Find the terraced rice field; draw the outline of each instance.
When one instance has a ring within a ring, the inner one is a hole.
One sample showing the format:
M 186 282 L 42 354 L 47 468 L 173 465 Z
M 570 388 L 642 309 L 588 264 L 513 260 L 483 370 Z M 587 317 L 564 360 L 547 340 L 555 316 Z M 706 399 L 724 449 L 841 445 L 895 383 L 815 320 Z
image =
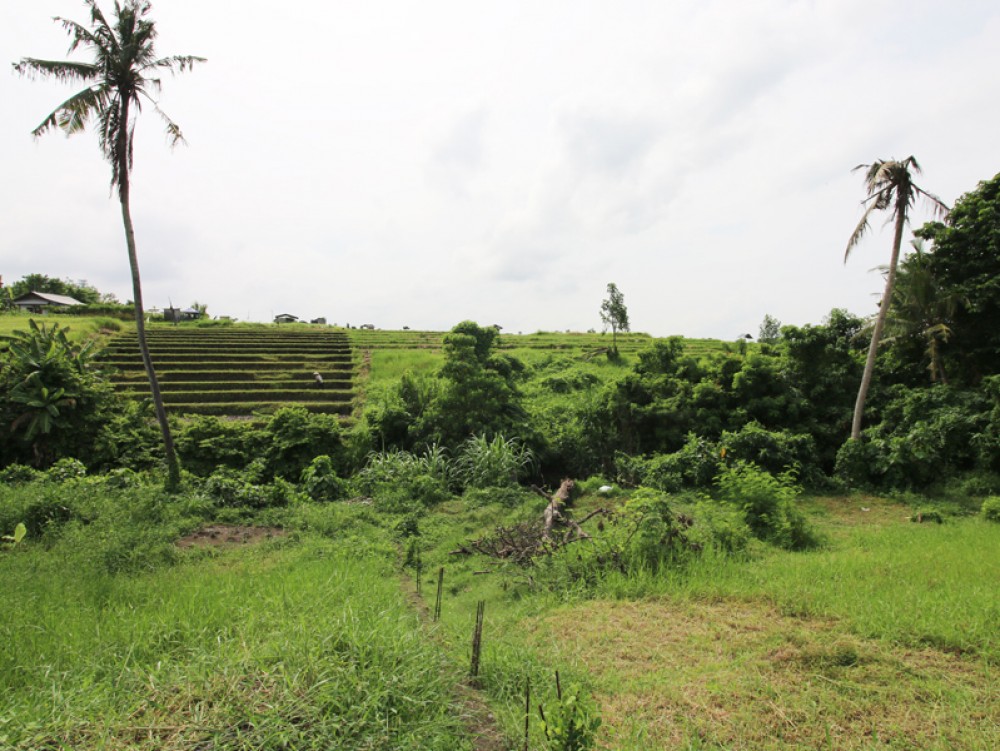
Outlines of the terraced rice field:
M 219 328 L 157 327 L 147 330 L 147 338 L 167 409 L 174 414 L 203 414 L 244 416 L 259 412 L 270 412 L 282 406 L 301 405 L 314 412 L 349 415 L 353 409 L 355 364 L 350 341 L 343 332 L 327 329 L 290 329 L 274 326 L 239 326 Z M 148 395 L 148 387 L 134 331 L 116 336 L 103 352 L 102 362 L 112 370 L 115 387 L 140 398 Z M 323 387 L 317 386 L 314 376 L 315 371 L 323 376 Z
M 149 327 L 147 337 L 167 409 L 174 414 L 204 414 L 246 416 L 298 403 L 312 411 L 350 415 L 360 397 L 358 386 L 369 374 L 372 353 L 411 353 L 436 362 L 445 332 L 313 328 L 296 326 L 246 325 L 210 328 L 163 325 Z M 500 348 L 516 356 L 531 358 L 531 353 L 557 352 L 574 357 L 585 357 L 611 346 L 609 334 L 540 332 L 526 335 L 502 335 Z M 104 350 L 103 361 L 113 372 L 112 380 L 119 389 L 143 399 L 149 393 L 134 331 L 116 335 Z M 618 349 L 628 358 L 652 345 L 655 339 L 645 334 L 618 335 Z M 684 339 L 685 351 L 699 357 L 721 349 L 726 343 L 716 340 Z M 321 389 L 315 384 L 313 373 L 320 372 L 325 380 Z

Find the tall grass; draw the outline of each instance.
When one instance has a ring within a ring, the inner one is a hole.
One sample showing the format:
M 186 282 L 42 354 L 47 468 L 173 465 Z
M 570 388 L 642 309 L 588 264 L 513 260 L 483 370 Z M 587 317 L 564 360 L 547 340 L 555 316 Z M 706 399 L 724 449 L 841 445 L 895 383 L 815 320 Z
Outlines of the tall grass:
M 294 535 L 250 549 L 183 555 L 178 564 L 139 574 L 114 574 L 78 562 L 87 559 L 85 536 L 53 542 L 47 551 L 37 544 L 0 556 L 0 576 L 7 595 L 0 616 L 0 694 L 5 698 L 0 718 L 0 748 L 177 749 L 451 749 L 467 747 L 461 736 L 461 713 L 451 704 L 450 691 L 458 677 L 431 644 L 421 637 L 416 618 L 403 601 L 390 558 L 350 543 Z
M 602 582 L 599 595 L 626 598 L 671 594 L 701 599 L 727 597 L 770 600 L 786 615 L 842 619 L 857 635 L 912 646 L 931 646 L 953 652 L 979 656 L 993 663 L 1000 663 L 1000 527 L 970 517 L 941 525 L 898 524 L 879 528 L 859 528 L 832 547 L 797 553 L 768 549 L 751 561 L 714 554 L 700 557 L 684 569 L 666 574 L 641 573 L 631 576 L 610 575 Z

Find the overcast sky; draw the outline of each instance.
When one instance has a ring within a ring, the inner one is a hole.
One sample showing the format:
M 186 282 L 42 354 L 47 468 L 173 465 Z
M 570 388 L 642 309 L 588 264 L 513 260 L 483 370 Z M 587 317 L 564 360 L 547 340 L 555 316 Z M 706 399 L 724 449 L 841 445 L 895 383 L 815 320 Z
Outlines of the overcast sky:
M 819 323 L 834 306 L 866 315 L 874 311 L 892 235 L 880 220 L 846 265 L 842 258 L 865 192 L 856 164 L 915 155 L 925 170 L 918 183 L 949 203 L 1000 171 L 1000 4 L 993 0 L 852 0 L 385 1 L 155 0 L 159 55 L 196 54 L 209 62 L 165 82 L 159 103 L 183 130 L 189 144 L 171 151 L 156 113 L 147 108 L 138 127 L 132 200 L 146 307 L 205 302 L 211 314 L 263 321 L 283 312 L 332 322 L 442 330 L 466 318 L 516 331 L 601 329 L 599 310 L 608 281 L 620 286 L 635 331 L 731 339 L 757 330 L 766 312 L 789 324 Z M 8 283 L 30 273 L 85 280 L 125 301 L 132 295 L 120 216 L 93 133 L 32 139 L 31 131 L 74 88 L 19 78 L 9 68 L 0 75 L 0 273 Z M 9 63 L 26 56 L 66 60 L 67 37 L 51 16 L 88 20 L 80 0 L 3 0 L 0 6 L 0 51 Z

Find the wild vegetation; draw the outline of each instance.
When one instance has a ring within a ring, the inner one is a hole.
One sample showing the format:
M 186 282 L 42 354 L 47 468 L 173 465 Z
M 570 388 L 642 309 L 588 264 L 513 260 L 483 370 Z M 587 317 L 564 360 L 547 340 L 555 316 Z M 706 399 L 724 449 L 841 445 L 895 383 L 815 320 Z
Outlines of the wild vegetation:
M 33 273 L 7 288 L 0 308 L 0 575 L 9 597 L 0 613 L 0 747 L 14 749 L 494 749 L 689 748 L 979 749 L 1000 747 L 1000 599 L 1000 180 L 980 183 L 950 210 L 913 182 L 916 159 L 865 164 L 866 207 L 846 251 L 865 234 L 872 213 L 888 211 L 895 230 L 882 303 L 872 321 L 835 308 L 821 323 L 787 327 L 766 315 L 757 341 L 722 342 L 633 334 L 623 294 L 612 282 L 598 313 L 607 333 L 502 333 L 498 327 L 465 320 L 446 332 L 146 322 L 129 197 L 135 115 L 159 86 L 158 70 L 186 71 L 202 59 L 190 56 L 157 57 L 148 1 L 116 2 L 110 21 L 92 0 L 89 26 L 57 18 L 88 62 L 21 59 L 15 72 L 85 85 L 44 119 L 34 135 L 95 125 L 122 211 L 134 298 L 124 305 L 86 284 Z M 73 315 L 23 316 L 10 311 L 15 291 L 69 293 L 89 306 Z M 941 210 L 904 255 L 904 229 L 920 195 Z M 171 141 L 181 141 L 180 128 L 164 116 Z
M 979 323 L 997 309 L 988 249 L 998 231 L 997 177 L 958 202 L 947 222 L 918 230 L 926 244 L 900 261 L 859 440 L 849 434 L 870 333 L 869 322 L 836 309 L 820 324 L 787 327 L 765 317 L 759 342 L 707 342 L 617 333 L 617 352 L 605 333 L 508 335 L 466 320 L 447 333 L 219 324 L 150 325 L 166 383 L 178 385 L 172 423 L 184 490 L 163 492 L 164 454 L 148 399 L 128 385 L 128 325 L 111 319 L 5 316 L 0 416 L 9 431 L 0 446 L 0 571 L 16 604 L 0 613 L 0 680 L 10 701 L 0 728 L 4 747 L 181 748 L 524 748 L 563 748 L 988 748 L 1000 743 L 996 682 L 1000 609 L 992 584 L 1000 575 L 999 396 L 994 329 Z M 332 353 L 311 350 L 311 342 L 334 336 L 351 345 L 344 366 L 353 390 L 350 419 L 315 408 L 319 402 L 277 398 L 247 419 L 195 412 L 198 405 L 242 392 L 294 396 L 320 361 L 333 384 Z M 477 623 L 475 672 L 468 651 Z

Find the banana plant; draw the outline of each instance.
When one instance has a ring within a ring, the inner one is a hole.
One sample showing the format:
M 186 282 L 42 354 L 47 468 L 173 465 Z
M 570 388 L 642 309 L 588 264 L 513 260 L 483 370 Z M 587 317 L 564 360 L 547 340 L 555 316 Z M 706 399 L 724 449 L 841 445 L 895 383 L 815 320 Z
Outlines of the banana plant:
M 24 405 L 27 409 L 14 419 L 10 430 L 15 431 L 27 423 L 24 440 L 31 441 L 41 434 L 47 434 L 59 425 L 62 409 L 75 407 L 77 399 L 76 395 L 68 394 L 65 388 L 49 388 L 43 382 L 39 373 L 35 372 L 12 389 L 10 396 L 11 401 Z

